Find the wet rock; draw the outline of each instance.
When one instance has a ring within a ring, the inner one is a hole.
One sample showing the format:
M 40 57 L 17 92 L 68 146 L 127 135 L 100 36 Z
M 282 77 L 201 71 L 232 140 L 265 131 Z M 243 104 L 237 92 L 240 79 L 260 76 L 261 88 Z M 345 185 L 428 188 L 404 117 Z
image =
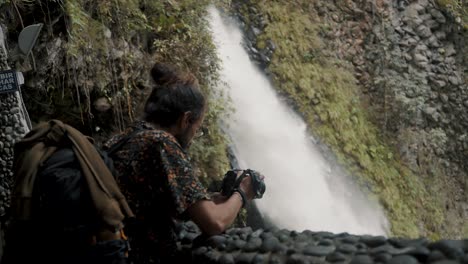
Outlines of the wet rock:
M 226 247 L 226 237 L 217 235 L 219 236 L 214 236 L 210 237 L 207 241 L 207 245 L 209 245 L 215 248 L 221 249 L 225 249 Z
M 387 240 L 385 237 L 381 236 L 362 236 L 360 239 L 360 241 L 370 247 L 375 247 L 386 244 Z
M 433 34 L 440 40 L 444 40 L 446 39 L 446 35 L 445 31 L 438 31 Z
M 315 236 L 320 239 L 332 239 L 334 238 L 334 234 L 330 232 L 324 232 L 323 231 L 315 233 Z
M 239 253 L 235 258 L 235 263 L 251 263 L 254 258 L 256 254 L 257 253 Z
M 319 241 L 318 245 L 321 246 L 330 246 L 334 244 L 333 240 L 329 239 L 324 239 L 320 241 Z
M 435 20 L 439 23 L 446 23 L 446 19 L 442 12 L 438 11 L 440 10 L 435 9 L 431 9 L 430 12 L 430 13 Z
M 326 257 L 326 260 L 329 262 L 339 262 L 347 260 L 347 256 L 341 253 L 337 252 L 334 252 L 330 254 Z
M 436 36 L 431 36 L 428 41 L 429 46 L 433 48 L 437 48 L 440 47 L 440 44 Z
M 383 263 L 388 263 L 386 262 L 390 260 L 391 258 L 392 260 L 392 255 L 388 253 L 381 253 L 379 254 L 374 257 L 375 261 Z
M 9 111 L 13 114 L 21 113 L 20 112 L 20 108 L 18 107 L 14 107 Z
M 208 251 L 202 256 L 210 263 L 214 263 L 218 262 L 219 258 L 221 257 L 221 253 L 220 253 L 216 251 Z
M 350 263 L 351 264 L 372 264 L 374 263 L 371 257 L 367 255 L 357 255 L 353 257 Z
M 286 263 L 289 264 L 303 264 L 310 263 L 306 257 L 302 255 L 298 254 L 293 254 L 289 256 Z
M 464 253 L 463 247 L 463 243 L 462 241 L 452 240 L 442 240 L 434 243 L 429 244 L 428 248 L 432 250 L 434 249 L 443 252 L 447 257 L 455 259 L 460 259 L 463 257 Z
M 425 21 L 425 25 L 430 29 L 434 29 L 439 27 L 441 25 L 435 20 L 431 20 L 433 19 Z
M 280 243 L 278 239 L 275 237 L 268 237 L 264 239 L 262 244 L 260 248 L 260 252 L 276 252 L 279 248 Z
M 417 65 L 424 68 L 424 67 L 428 66 L 429 60 L 427 57 L 421 54 L 415 54 L 414 56 L 414 60 Z
M 345 237 L 342 239 L 341 240 L 342 243 L 353 244 L 355 244 L 359 242 L 360 238 L 357 236 L 347 236 L 349 237 Z
M 311 256 L 325 256 L 331 253 L 335 250 L 335 247 L 333 246 L 308 246 L 303 250 L 303 254 Z
M 265 255 L 261 254 L 257 254 L 257 256 L 256 254 L 252 261 L 252 264 L 261 264 L 265 262 L 263 261 L 265 261 L 267 257 Z
M 337 251 L 347 254 L 352 254 L 356 252 L 357 250 L 357 249 L 354 245 L 348 244 L 343 244 L 339 246 L 338 245 Z
M 279 234 L 278 237 L 281 242 L 285 242 L 289 240 L 289 236 L 285 234 Z
M 219 259 L 219 263 L 222 264 L 233 264 L 235 263 L 233 255 L 228 253 L 226 253 L 222 255 Z
M 438 80 L 436 79 L 431 81 L 435 84 L 436 87 L 441 88 L 445 87 L 447 84 L 445 81 L 441 80 Z
M 458 77 L 454 76 L 450 76 L 448 79 L 451 84 L 455 85 L 459 85 L 461 82 Z
M 271 255 L 268 263 L 271 264 L 279 264 L 283 263 L 282 259 L 279 256 L 275 255 Z
M 438 260 L 440 261 L 431 262 L 431 264 L 460 264 L 460 262 L 459 261 L 451 260 Z
M 207 247 L 203 246 L 201 247 L 200 247 L 192 251 L 194 252 L 192 252 L 195 256 L 199 256 L 204 254 L 208 251 Z
M 405 255 L 400 255 L 402 256 L 398 256 L 394 257 L 387 262 L 385 263 L 392 264 L 417 264 L 419 263 L 418 260 L 411 256 Z
M 418 246 L 415 248 L 413 248 L 406 252 L 407 255 L 411 255 L 418 259 L 418 260 L 422 262 L 426 262 L 427 258 L 428 258 L 430 253 L 429 249 L 426 248 L 422 246 Z
M 427 262 L 432 262 L 440 260 L 445 259 L 445 256 L 441 251 L 437 250 L 433 250 L 429 255 L 427 260 L 429 261 Z
M 433 121 L 437 122 L 439 119 L 440 115 L 435 108 L 431 107 L 425 107 L 423 111 L 428 118 Z
M 262 240 L 258 237 L 254 237 L 250 239 L 249 239 L 243 248 L 243 250 L 247 252 L 251 252 L 259 250 L 259 249 L 262 244 Z
M 451 56 L 456 55 L 456 51 L 453 44 L 450 43 L 450 44 L 446 46 L 445 50 L 445 54 L 447 57 Z

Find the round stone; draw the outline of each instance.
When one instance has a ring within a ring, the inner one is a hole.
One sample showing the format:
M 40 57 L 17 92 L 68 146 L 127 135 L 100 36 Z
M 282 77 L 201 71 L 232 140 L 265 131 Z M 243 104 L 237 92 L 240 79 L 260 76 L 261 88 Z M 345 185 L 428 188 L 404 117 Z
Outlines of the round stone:
M 428 257 L 428 262 L 432 262 L 440 260 L 445 258 L 445 256 L 441 251 L 437 250 L 433 250 L 433 252 L 432 250 Z
M 357 250 L 357 249 L 354 245 L 348 244 L 343 244 L 339 246 L 338 245 L 337 251 L 347 254 L 351 254 L 356 252 Z
M 311 256 L 325 256 L 331 253 L 335 250 L 335 247 L 327 246 L 308 246 L 303 250 L 303 254 Z
M 320 246 L 330 246 L 334 244 L 333 241 L 334 240 L 328 239 L 322 239 L 324 240 L 320 240 L 318 244 Z
M 375 247 L 383 245 L 387 242 L 387 239 L 385 237 L 381 236 L 362 236 L 360 240 L 362 242 L 370 247 Z
M 354 244 L 358 243 L 360 238 L 356 236 L 348 236 L 343 238 L 342 237 L 341 242 L 344 243 L 350 244 Z
M 252 261 L 253 264 L 260 264 L 264 263 L 265 257 L 265 255 L 259 254 L 255 255 L 255 256 Z
M 208 239 L 207 241 L 207 245 L 214 247 L 214 248 L 223 249 L 226 247 L 226 237 L 217 235 L 218 236 L 213 236 Z
M 348 258 L 345 257 L 347 256 L 343 254 L 338 252 L 334 252 L 330 254 L 325 258 L 329 262 L 339 262 L 344 261 Z
M 235 258 L 235 262 L 238 263 L 251 263 L 254 257 L 255 257 L 255 253 L 239 253 Z
M 374 263 L 371 257 L 367 255 L 358 255 L 354 256 L 350 263 L 351 264 L 372 264 Z
M 287 264 L 303 264 L 310 263 L 304 255 L 298 254 L 294 254 L 290 255 L 286 263 Z
M 427 259 L 430 254 L 430 250 L 422 246 L 418 246 L 418 247 L 410 249 L 408 252 L 406 252 L 407 255 L 411 255 L 415 257 L 420 261 L 422 262 L 426 262 Z
M 389 264 L 418 264 L 419 262 L 417 259 L 411 256 L 407 255 L 402 255 L 394 257 L 387 262 Z
M 454 240 L 442 240 L 436 242 L 429 245 L 429 249 L 434 249 L 439 250 L 444 253 L 447 257 L 454 259 L 458 259 L 463 257 L 464 253 L 463 247 L 463 243 L 462 241 Z
M 235 263 L 234 258 L 231 254 L 226 253 L 222 255 L 219 259 L 219 263 L 222 264 L 233 264 Z
M 289 240 L 289 236 L 285 234 L 279 234 L 278 237 L 281 242 L 285 242 Z
M 15 114 L 20 112 L 20 108 L 18 107 L 14 107 L 9 111 L 13 114 Z
M 279 241 L 276 237 L 268 237 L 264 239 L 260 249 L 261 252 L 276 252 L 279 247 L 280 242 Z
M 205 254 L 208 250 L 207 247 L 203 247 L 205 246 L 198 248 L 193 251 L 193 254 L 196 255 L 201 255 Z
M 259 248 L 262 244 L 262 240 L 258 237 L 254 237 L 247 241 L 247 242 L 244 247 L 243 250 L 247 252 L 252 252 L 258 250 Z
M 385 263 L 391 259 L 392 259 L 392 255 L 387 253 L 383 253 L 379 254 L 375 256 L 375 260 L 379 262 Z
M 234 244 L 237 249 L 243 249 L 246 244 L 247 243 L 243 240 L 242 240 L 238 239 L 240 240 L 236 240 L 235 239 Z

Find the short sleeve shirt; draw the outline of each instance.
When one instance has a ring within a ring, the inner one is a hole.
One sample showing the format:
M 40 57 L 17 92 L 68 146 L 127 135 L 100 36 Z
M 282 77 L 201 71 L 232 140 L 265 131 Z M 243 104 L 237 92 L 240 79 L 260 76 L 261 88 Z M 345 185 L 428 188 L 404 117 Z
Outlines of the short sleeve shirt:
M 109 148 L 118 142 L 128 134 L 130 138 L 112 157 L 117 176 L 117 181 L 131 208 L 136 216 L 136 222 L 127 226 L 131 249 L 130 256 L 133 263 L 156 263 L 162 258 L 170 258 L 176 251 L 176 235 L 175 220 L 187 220 L 186 210 L 197 201 L 204 199 L 210 199 L 206 189 L 196 176 L 187 154 L 174 137 L 169 133 L 162 130 L 155 129 L 147 122 L 139 121 L 120 134 L 113 137 L 105 144 L 104 149 Z

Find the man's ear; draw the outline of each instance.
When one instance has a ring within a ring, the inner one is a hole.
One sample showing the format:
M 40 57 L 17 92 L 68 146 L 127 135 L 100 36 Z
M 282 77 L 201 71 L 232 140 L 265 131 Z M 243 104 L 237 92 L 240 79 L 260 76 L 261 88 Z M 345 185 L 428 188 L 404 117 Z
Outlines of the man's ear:
M 186 129 L 192 125 L 193 121 L 193 115 L 191 111 L 185 111 L 181 117 L 180 124 L 183 129 Z

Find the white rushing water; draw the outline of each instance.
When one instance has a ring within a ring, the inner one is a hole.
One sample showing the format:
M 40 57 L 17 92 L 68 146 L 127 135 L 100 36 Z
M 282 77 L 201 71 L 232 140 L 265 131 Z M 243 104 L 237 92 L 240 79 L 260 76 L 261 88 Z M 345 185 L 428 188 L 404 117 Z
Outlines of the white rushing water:
M 301 231 L 307 229 L 314 231 L 347 232 L 357 234 L 385 235 L 386 221 L 378 205 L 370 202 L 358 189 L 344 182 L 344 176 L 330 173 L 332 166 L 327 163 L 316 146 L 311 142 L 304 121 L 286 105 L 280 101 L 269 81 L 250 59 L 243 45 L 243 35 L 235 21 L 220 14 L 219 10 L 214 7 L 209 8 L 211 30 L 223 67 L 221 77 L 228 87 L 223 87 L 232 99 L 235 109 L 226 132 L 231 136 L 235 154 L 242 168 L 256 169 L 266 176 L 267 191 L 262 199 L 257 201 L 257 205 L 263 215 L 267 217 L 279 227 Z

